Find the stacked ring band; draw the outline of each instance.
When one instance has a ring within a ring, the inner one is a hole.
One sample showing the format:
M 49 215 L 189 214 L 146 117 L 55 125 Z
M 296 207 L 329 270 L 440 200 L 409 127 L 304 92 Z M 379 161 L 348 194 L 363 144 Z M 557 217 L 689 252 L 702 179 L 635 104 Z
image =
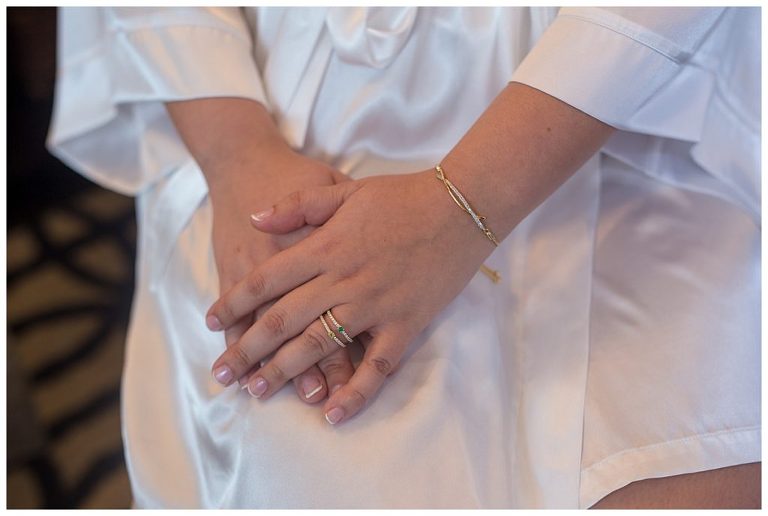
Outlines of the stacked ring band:
M 330 309 L 326 313 L 326 314 L 334 325 L 335 325 L 338 331 L 345 339 L 349 343 L 353 343 L 354 341 L 348 334 L 343 327 L 335 318 L 332 313 Z
M 319 318 L 321 322 L 329 337 L 340 346 L 344 348 L 346 346 L 336 335 L 330 328 L 322 314 L 321 314 Z

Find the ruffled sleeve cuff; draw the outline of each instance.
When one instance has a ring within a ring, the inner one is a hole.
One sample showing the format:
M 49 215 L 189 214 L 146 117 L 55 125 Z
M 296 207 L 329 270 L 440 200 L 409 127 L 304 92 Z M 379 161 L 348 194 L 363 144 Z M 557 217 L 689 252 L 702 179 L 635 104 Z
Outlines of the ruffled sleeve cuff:
M 59 64 L 52 121 L 48 136 L 48 149 L 75 170 L 106 187 L 128 195 L 135 195 L 163 176 L 191 159 L 165 110 L 163 102 L 208 97 L 241 97 L 268 104 L 252 53 L 250 34 L 244 22 L 231 12 L 221 13 L 202 11 L 175 17 L 167 10 L 160 16 L 143 16 L 143 25 L 134 18 L 125 23 L 103 10 L 94 8 L 60 9 L 59 36 Z

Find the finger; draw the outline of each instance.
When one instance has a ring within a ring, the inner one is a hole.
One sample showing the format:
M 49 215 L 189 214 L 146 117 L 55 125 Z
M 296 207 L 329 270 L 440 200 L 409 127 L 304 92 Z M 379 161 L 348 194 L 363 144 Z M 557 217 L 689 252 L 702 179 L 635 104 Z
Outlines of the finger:
M 340 388 L 349 381 L 355 371 L 347 348 L 339 348 L 318 362 L 317 366 L 324 376 L 328 391 L 328 396 L 334 393 Z M 354 338 L 358 339 L 365 334 L 361 334 Z
M 237 339 L 241 338 L 253 324 L 257 320 L 274 304 L 274 301 L 263 304 L 250 318 L 250 323 L 243 333 Z M 238 382 L 242 389 L 246 388 L 248 378 L 262 366 L 267 359 L 264 359 L 255 364 L 251 369 L 238 379 Z
M 319 402 L 324 398 L 328 391 L 325 377 L 317 365 L 313 365 L 307 370 L 294 378 L 293 381 L 296 391 L 300 399 L 310 404 Z
M 271 233 L 284 233 L 293 231 L 307 224 L 317 226 L 326 222 L 336 211 L 350 194 L 359 187 L 359 183 L 352 181 L 348 181 L 334 185 L 317 187 L 294 192 L 280 201 L 271 208 L 251 216 L 252 224 L 259 230 Z
M 253 315 L 245 316 L 232 326 L 225 331 L 225 342 L 227 348 L 234 344 L 238 340 L 239 340 L 252 324 L 254 319 Z M 246 380 L 241 378 L 239 381 L 240 385 L 244 384 Z
M 225 332 L 225 342 L 227 347 L 228 347 L 237 341 L 247 330 L 251 325 L 254 317 L 245 316 L 238 321 L 233 325 L 228 328 Z
M 325 281 L 316 280 L 291 291 L 282 297 L 259 318 L 239 340 L 231 346 L 214 362 L 213 373 L 216 378 L 227 378 L 229 382 L 220 382 L 227 386 L 235 379 L 239 379 L 254 365 L 309 326 L 317 316 L 335 304 Z M 283 383 L 307 369 L 325 355 L 321 355 L 306 363 L 299 370 L 292 370 L 292 374 L 281 379 Z M 273 359 L 271 368 L 277 368 Z
M 366 351 L 373 341 L 373 339 L 369 333 L 365 332 L 355 337 L 356 340 Z M 401 362 L 397 362 L 393 367 L 388 376 L 394 376 L 400 368 L 402 364 Z M 329 391 L 329 395 L 333 393 Z
M 262 399 L 266 399 L 276 392 L 289 380 L 330 355 L 340 348 L 341 344 L 347 345 L 342 334 L 336 331 L 326 317 L 330 329 L 326 330 L 319 318 L 307 325 L 306 329 L 295 338 L 281 346 L 272 359 L 262 368 L 249 378 L 248 389 L 253 396 Z M 347 335 L 355 335 L 355 330 L 360 331 L 360 327 L 355 328 L 355 323 L 364 325 L 366 321 L 362 317 L 354 318 L 350 315 L 351 310 L 350 305 L 343 305 L 333 308 L 333 313 L 338 321 L 347 321 L 351 326 L 344 326 Z M 329 330 L 336 338 L 330 335 Z
M 309 248 L 302 242 L 271 257 L 239 281 L 225 293 L 210 307 L 206 316 L 206 324 L 210 330 L 217 331 L 230 327 L 243 316 L 258 309 L 263 304 L 274 299 L 308 281 L 320 272 L 318 260 L 307 259 Z
M 369 400 L 373 398 L 398 363 L 404 349 L 403 342 L 394 332 L 375 335 L 372 342 L 367 349 L 361 363 L 349 381 L 332 395 L 326 403 L 324 409 L 326 420 L 333 425 L 349 419 L 359 412 Z
M 280 241 L 279 245 L 281 251 L 286 249 L 294 245 L 303 240 L 313 232 L 318 227 L 307 225 L 292 232 L 280 236 Z
M 371 336 L 367 331 L 356 336 L 355 339 L 362 347 L 364 351 L 368 348 L 372 341 L 373 340 Z

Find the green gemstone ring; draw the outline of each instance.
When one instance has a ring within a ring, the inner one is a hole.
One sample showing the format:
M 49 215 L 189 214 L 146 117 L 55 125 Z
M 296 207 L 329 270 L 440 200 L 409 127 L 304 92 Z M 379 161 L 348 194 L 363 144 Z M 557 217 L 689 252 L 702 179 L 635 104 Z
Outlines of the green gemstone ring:
M 329 309 L 326 314 L 332 322 L 338 329 L 338 331 L 344 338 L 348 343 L 353 343 L 354 341 L 346 331 L 342 325 L 337 321 Z

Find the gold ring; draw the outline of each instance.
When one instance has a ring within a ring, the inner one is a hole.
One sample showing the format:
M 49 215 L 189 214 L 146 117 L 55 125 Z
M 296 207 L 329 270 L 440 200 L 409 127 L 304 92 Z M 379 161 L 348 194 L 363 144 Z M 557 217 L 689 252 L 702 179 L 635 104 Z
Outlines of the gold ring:
M 329 337 L 340 346 L 343 348 L 347 346 L 335 335 L 335 334 L 330 328 L 328 324 L 324 318 L 322 313 L 319 318 L 321 322 Z M 330 311 L 326 312 L 329 313 Z
M 329 309 L 326 314 L 334 325 L 335 325 L 337 330 L 345 339 L 349 343 L 353 343 L 354 341 L 348 334 L 343 327 L 335 318 Z

